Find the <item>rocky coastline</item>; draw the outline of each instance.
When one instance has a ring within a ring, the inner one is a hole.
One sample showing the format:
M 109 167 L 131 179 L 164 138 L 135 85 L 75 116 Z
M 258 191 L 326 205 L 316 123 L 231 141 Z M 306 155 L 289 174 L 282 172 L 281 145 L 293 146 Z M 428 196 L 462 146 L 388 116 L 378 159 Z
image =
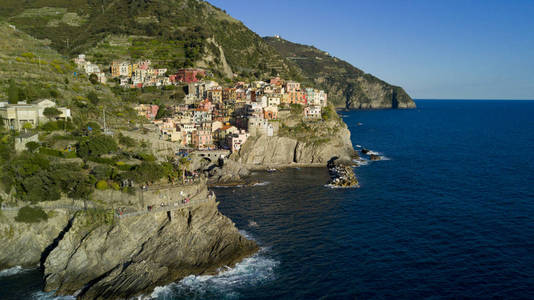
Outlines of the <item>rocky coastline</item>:
M 14 222 L 14 215 L 4 214 L 0 217 L 0 252 L 0 268 L 40 265 L 45 279 L 44 291 L 53 291 L 58 295 L 74 295 L 80 299 L 106 299 L 129 298 L 148 293 L 155 287 L 178 281 L 189 275 L 215 274 L 223 267 L 230 267 L 258 251 L 258 245 L 240 234 L 233 222 L 218 211 L 215 196 L 207 190 L 209 186 L 253 186 L 259 183 L 250 179 L 251 171 L 258 170 L 310 167 L 329 167 L 332 177 L 332 186 L 357 187 L 357 179 L 349 166 L 351 161 L 359 156 L 352 146 L 349 129 L 339 118 L 321 125 L 328 130 L 335 129 L 326 141 L 319 142 L 285 136 L 259 136 L 248 140 L 240 150 L 224 160 L 224 164 L 202 165 L 201 161 L 192 168 L 204 175 L 200 177 L 208 179 L 186 186 L 168 186 L 141 191 L 129 196 L 118 191 L 98 191 L 92 196 L 98 205 L 92 205 L 90 210 L 76 210 L 48 208 L 44 207 L 51 217 L 48 222 L 29 224 Z M 191 206 L 174 208 L 172 203 L 163 203 L 184 194 L 193 201 Z M 117 218 L 116 208 L 129 216 Z M 147 206 L 159 208 L 151 213 L 146 212 Z M 337 163 L 330 166 L 333 157 Z
M 148 293 L 155 287 L 178 281 L 187 276 L 215 274 L 223 267 L 231 267 L 259 250 L 258 245 L 240 234 L 233 222 L 218 211 L 218 203 L 213 195 L 208 192 L 206 182 L 202 181 L 191 186 L 170 188 L 144 193 L 144 205 L 160 203 L 164 197 L 177 194 L 181 191 L 191 196 L 191 204 L 183 207 L 164 204 L 160 209 L 150 212 L 132 201 L 140 196 L 125 196 L 122 200 L 116 195 L 99 195 L 115 199 L 113 205 L 125 207 L 125 211 L 133 211 L 128 215 L 119 216 L 113 211 L 102 207 L 76 210 L 59 208 L 45 203 L 42 206 L 50 217 L 48 221 L 34 224 L 15 222 L 16 211 L 3 209 L 0 215 L 0 268 L 6 269 L 18 266 L 31 268 L 40 265 L 45 281 L 44 291 L 52 291 L 59 295 L 74 295 L 79 299 L 124 299 Z

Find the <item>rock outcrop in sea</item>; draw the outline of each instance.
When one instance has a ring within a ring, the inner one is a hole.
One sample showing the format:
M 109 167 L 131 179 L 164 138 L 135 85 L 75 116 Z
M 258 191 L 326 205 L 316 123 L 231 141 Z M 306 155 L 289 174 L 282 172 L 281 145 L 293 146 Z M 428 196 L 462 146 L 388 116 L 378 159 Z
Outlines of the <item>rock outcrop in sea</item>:
M 335 157 L 329 161 L 327 165 L 329 173 L 331 179 L 328 184 L 329 186 L 334 187 L 341 187 L 346 188 L 355 187 L 359 187 L 359 183 L 355 175 L 353 168 L 349 165 L 342 163 L 337 162 L 337 158 Z
M 350 161 L 355 154 L 350 137 L 350 132 L 343 122 L 334 134 L 330 135 L 327 141 L 321 142 L 310 142 L 304 139 L 299 139 L 288 137 L 272 136 L 274 137 L 262 136 L 253 138 L 248 141 L 243 146 L 235 157 L 236 162 L 252 168 L 294 166 L 302 165 L 307 166 L 318 166 L 325 167 L 331 158 L 336 157 L 340 160 L 345 161 Z

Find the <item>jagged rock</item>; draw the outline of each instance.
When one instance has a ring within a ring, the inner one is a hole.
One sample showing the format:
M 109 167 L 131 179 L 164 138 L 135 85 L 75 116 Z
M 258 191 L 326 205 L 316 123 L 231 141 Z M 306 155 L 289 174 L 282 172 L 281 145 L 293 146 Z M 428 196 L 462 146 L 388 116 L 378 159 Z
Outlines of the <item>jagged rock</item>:
M 327 165 L 331 179 L 328 184 L 332 186 L 349 188 L 350 187 L 359 187 L 359 183 L 355 175 L 354 171 L 352 167 L 343 163 L 343 162 L 339 161 L 337 157 L 335 157 L 328 161 Z
M 381 157 L 380 156 L 375 154 L 372 154 L 369 156 L 370 160 L 374 161 L 379 160 L 381 160 Z
M 54 240 L 67 225 L 69 220 L 69 215 L 59 210 L 51 214 L 49 212 L 49 220 L 36 223 L 26 223 L 16 222 L 14 219 L 17 214 L 17 211 L 4 211 L 0 212 L 0 269 L 10 268 L 15 266 L 30 267 L 34 267 L 38 265 L 42 254 L 48 246 L 52 244 Z
M 127 298 L 151 291 L 155 286 L 164 285 L 181 279 L 189 275 L 209 274 L 216 273 L 217 269 L 223 266 L 231 266 L 258 250 L 258 245 L 240 235 L 232 221 L 219 212 L 215 200 L 192 208 L 186 208 L 168 213 L 162 212 L 126 218 L 114 223 L 92 224 L 82 215 L 76 216 L 72 227 L 46 259 L 44 266 L 44 273 L 46 281 L 45 291 L 56 290 L 58 294 L 72 294 L 80 290 L 79 299 L 98 299 Z

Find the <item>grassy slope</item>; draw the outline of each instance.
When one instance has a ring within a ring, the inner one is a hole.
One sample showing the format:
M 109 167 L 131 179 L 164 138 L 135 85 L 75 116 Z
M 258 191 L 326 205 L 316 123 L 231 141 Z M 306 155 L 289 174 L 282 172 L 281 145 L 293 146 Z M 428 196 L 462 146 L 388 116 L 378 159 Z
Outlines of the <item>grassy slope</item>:
M 376 100 L 381 101 L 390 99 L 373 99 L 374 97 L 368 94 L 364 87 L 366 85 L 377 85 L 381 86 L 386 90 L 392 90 L 385 95 L 390 97 L 393 91 L 401 102 L 411 102 L 411 99 L 402 88 L 393 86 L 353 66 L 347 62 L 331 56 L 329 54 L 314 47 L 290 42 L 279 38 L 271 37 L 265 37 L 264 40 L 280 52 L 283 56 L 297 64 L 302 70 L 306 81 L 320 86 L 327 90 L 339 86 L 344 89 L 341 97 L 329 97 L 338 106 L 351 105 L 345 101 L 355 101 L 372 101 Z M 333 95 L 336 93 L 329 93 Z

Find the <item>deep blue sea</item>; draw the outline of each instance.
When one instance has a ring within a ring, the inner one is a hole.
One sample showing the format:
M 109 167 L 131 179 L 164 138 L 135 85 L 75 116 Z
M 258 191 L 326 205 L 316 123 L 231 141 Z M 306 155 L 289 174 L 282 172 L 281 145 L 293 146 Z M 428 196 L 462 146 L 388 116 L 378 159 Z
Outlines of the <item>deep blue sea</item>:
M 190 276 L 178 283 L 156 289 L 152 296 L 161 299 L 358 299 L 483 298 L 534 299 L 534 101 L 421 101 L 414 110 L 390 110 L 341 112 L 350 128 L 353 143 L 380 153 L 387 159 L 355 168 L 362 187 L 358 189 L 331 189 L 324 186 L 328 179 L 327 169 L 291 169 L 276 173 L 259 173 L 255 175 L 263 184 L 253 187 L 215 189 L 222 213 L 230 217 L 247 236 L 256 240 L 263 247 L 259 254 L 216 276 Z M 46 298 L 38 290 L 41 284 L 37 271 L 24 271 L 14 275 L 0 274 L 0 299 Z

